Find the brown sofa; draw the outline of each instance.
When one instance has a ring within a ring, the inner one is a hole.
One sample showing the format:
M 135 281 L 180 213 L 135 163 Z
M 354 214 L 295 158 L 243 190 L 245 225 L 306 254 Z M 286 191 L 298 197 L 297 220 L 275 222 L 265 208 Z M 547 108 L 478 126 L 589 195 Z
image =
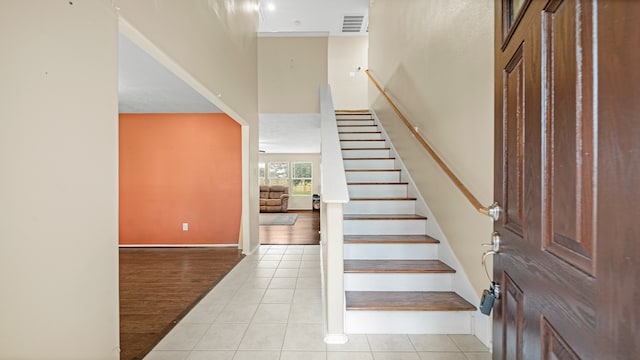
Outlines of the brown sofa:
M 279 185 L 266 186 L 260 186 L 260 212 L 287 212 L 288 206 L 288 200 L 289 196 L 288 191 L 288 187 Z

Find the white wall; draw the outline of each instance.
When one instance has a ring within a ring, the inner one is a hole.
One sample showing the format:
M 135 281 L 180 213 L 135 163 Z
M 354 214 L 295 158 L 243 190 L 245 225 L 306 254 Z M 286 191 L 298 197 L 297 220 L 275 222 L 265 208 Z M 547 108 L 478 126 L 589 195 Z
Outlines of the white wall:
M 369 69 L 391 96 L 398 101 L 399 107 L 455 172 L 483 204 L 488 205 L 493 201 L 493 70 L 494 2 L 490 0 L 461 0 L 439 1 L 409 0 L 375 0 L 370 7 L 369 46 Z M 374 88 L 369 86 L 369 101 L 381 120 L 422 195 L 431 209 L 478 294 L 489 284 L 480 263 L 483 250 L 479 244 L 489 241 L 493 223 L 487 217 L 478 214 L 401 124 L 391 109 Z
M 258 42 L 259 109 L 261 113 L 319 113 L 319 90 L 320 86 L 327 83 L 327 58 L 328 40 L 327 36 L 319 36 L 315 37 L 259 37 Z
M 320 194 L 320 154 L 260 154 L 259 159 L 261 163 L 276 162 L 280 162 L 285 161 L 290 163 L 297 162 L 312 162 L 312 188 L 313 186 L 312 194 Z M 292 210 L 312 210 L 312 196 L 296 196 L 290 195 L 288 207 Z M 291 195 L 291 185 L 290 187 L 290 193 Z
M 228 115 L 243 125 L 243 166 L 247 176 L 245 186 L 249 189 L 242 194 L 249 197 L 244 203 L 243 216 L 248 215 L 249 224 L 243 224 L 243 233 L 249 233 L 251 243 L 243 249 L 247 253 L 259 246 L 258 231 L 259 189 L 251 184 L 257 184 L 258 154 L 258 105 L 257 36 L 258 14 L 255 9 L 257 0 L 216 1 L 171 1 L 137 0 L 118 3 L 121 16 L 134 30 L 127 33 L 135 42 L 153 55 L 172 71 L 178 71 L 181 78 Z
M 39 1 L 8 0 L 0 2 L 0 47 L 4 50 L 0 59 L 0 169 L 0 285 L 0 359 L 118 359 L 119 335 L 118 292 L 118 144 L 118 13 L 123 17 L 129 36 L 136 35 L 135 40 L 173 64 L 191 77 L 189 84 L 243 125 L 249 182 L 257 183 L 258 143 L 257 118 L 257 24 L 256 1 L 160 2 L 152 0 L 125 1 Z M 258 187 L 250 186 L 250 191 L 251 247 L 258 246 Z
M 328 81 L 331 87 L 335 108 L 340 110 L 351 109 L 368 109 L 368 103 L 367 93 L 368 81 L 364 71 L 368 66 L 368 36 L 334 36 L 329 37 L 328 48 Z
M 110 1 L 37 1 L 8 0 L 0 2 L 0 79 L 0 223 L 0 359 L 118 359 L 119 333 L 118 302 L 118 186 L 117 121 L 118 19 Z

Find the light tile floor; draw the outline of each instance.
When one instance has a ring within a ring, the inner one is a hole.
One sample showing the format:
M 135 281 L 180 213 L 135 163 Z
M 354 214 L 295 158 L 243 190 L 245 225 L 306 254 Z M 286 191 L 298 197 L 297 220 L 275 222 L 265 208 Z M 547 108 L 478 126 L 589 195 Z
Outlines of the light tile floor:
M 261 246 L 255 254 L 246 257 L 197 305 L 176 326 L 145 358 L 145 360 L 347 360 L 486 360 L 492 358 L 487 348 L 473 335 L 349 335 L 349 343 L 342 345 L 325 345 L 323 339 L 319 245 L 268 245 Z

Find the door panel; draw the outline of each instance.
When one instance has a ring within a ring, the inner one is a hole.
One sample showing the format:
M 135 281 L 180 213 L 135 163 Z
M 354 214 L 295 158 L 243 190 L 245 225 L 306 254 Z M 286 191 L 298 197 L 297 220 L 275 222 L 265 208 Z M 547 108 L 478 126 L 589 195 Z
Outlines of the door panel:
M 505 227 L 521 236 L 522 232 L 524 201 L 523 197 L 524 181 L 523 165 L 524 137 L 524 108 L 525 68 L 523 56 L 524 44 L 521 44 L 516 51 L 506 67 L 503 76 L 504 89 L 503 93 L 504 99 L 504 126 L 506 138 L 505 145 L 505 177 L 504 182 L 505 186 L 504 212 L 506 217 L 505 222 Z
M 504 296 L 502 312 L 504 315 L 503 328 L 503 332 L 505 348 L 504 357 L 508 359 L 522 359 L 523 342 L 524 334 L 524 295 L 522 291 L 506 273 L 503 279 L 503 290 Z
M 503 207 L 503 214 L 494 225 L 502 240 L 500 250 L 494 260 L 494 278 L 502 287 L 501 297 L 494 306 L 493 359 L 635 359 L 640 349 L 640 317 L 637 309 L 640 304 L 640 107 L 640 1 L 554 0 L 513 1 L 496 1 L 495 96 L 496 100 L 495 143 L 495 198 Z
M 640 47 L 640 1 L 610 1 L 600 0 L 597 9 L 598 62 L 596 76 L 598 85 L 596 113 L 598 117 L 597 134 L 597 194 L 596 211 L 597 215 L 596 232 L 596 265 L 598 309 L 597 313 L 598 335 L 595 340 L 597 345 L 596 359 L 637 359 L 640 352 L 640 315 L 638 308 L 640 301 L 640 103 Z
M 565 341 L 552 327 L 546 319 L 543 319 L 542 324 L 542 355 L 541 359 L 546 360 L 578 360 L 579 358 Z
M 593 105 L 593 80 L 592 71 L 583 71 L 593 68 L 592 59 L 594 51 L 592 36 L 592 1 L 568 1 L 556 0 L 549 3 L 543 10 L 543 82 L 542 86 L 545 127 L 543 137 L 543 173 L 542 208 L 544 249 L 590 275 L 594 275 L 593 262 L 594 241 L 592 227 L 594 220 L 593 163 L 595 150 L 593 132 L 594 126 Z
M 580 358 L 592 358 L 595 321 L 593 262 L 594 254 L 593 237 L 588 225 L 593 223 L 592 199 L 594 168 L 589 162 L 594 160 L 593 131 L 594 117 L 591 108 L 593 88 L 593 69 L 588 59 L 592 51 L 584 44 L 591 39 L 590 23 L 582 18 L 590 16 L 591 0 L 539 1 L 534 0 L 524 6 L 506 41 L 496 53 L 496 76 L 500 76 L 501 88 L 495 91 L 502 98 L 497 102 L 499 117 L 496 138 L 502 140 L 502 146 L 496 148 L 496 168 L 501 170 L 496 176 L 496 198 L 504 207 L 504 216 L 496 224 L 495 229 L 503 239 L 500 253 L 494 261 L 494 277 L 503 287 L 503 297 L 498 302 L 494 330 L 494 359 L 509 359 L 571 358 L 564 354 L 572 354 Z M 502 5 L 508 6 L 510 1 L 498 5 L 498 14 L 502 14 Z M 506 32 L 496 31 L 501 36 Z

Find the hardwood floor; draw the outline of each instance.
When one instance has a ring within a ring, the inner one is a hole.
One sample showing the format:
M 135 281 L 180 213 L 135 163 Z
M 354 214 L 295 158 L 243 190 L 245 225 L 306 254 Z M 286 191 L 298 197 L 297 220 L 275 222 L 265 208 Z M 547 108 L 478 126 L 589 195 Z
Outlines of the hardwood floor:
M 120 248 L 120 342 L 121 350 L 120 359 L 125 360 L 142 359 L 182 317 L 242 259 L 241 251 L 234 248 Z
M 142 359 L 204 295 L 242 259 L 241 251 L 234 248 L 120 248 L 120 332 L 121 360 Z M 260 226 L 259 240 L 261 244 L 296 245 L 312 245 L 319 244 L 320 215 L 318 211 L 300 211 L 296 223 L 291 226 Z
M 294 225 L 290 226 L 276 225 L 263 225 L 259 226 L 259 240 L 261 244 L 280 245 L 315 245 L 319 244 L 320 238 L 319 229 L 320 231 L 320 218 L 319 211 L 289 211 L 299 214 L 298 218 Z

